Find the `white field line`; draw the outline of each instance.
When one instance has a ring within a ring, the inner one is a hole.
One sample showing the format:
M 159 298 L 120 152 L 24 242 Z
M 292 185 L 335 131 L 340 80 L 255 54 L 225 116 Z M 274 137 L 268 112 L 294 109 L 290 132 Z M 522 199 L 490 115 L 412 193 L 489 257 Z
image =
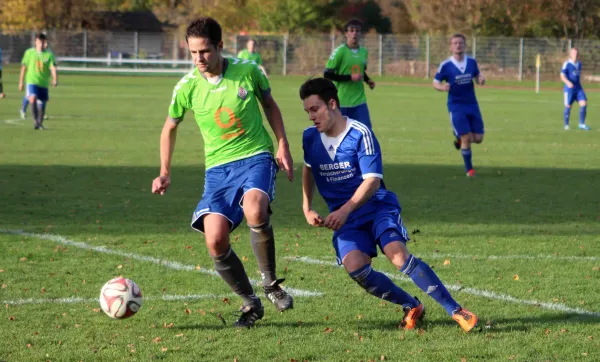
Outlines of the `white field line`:
M 537 255 L 490 255 L 486 256 L 480 255 L 451 254 L 437 253 L 432 253 L 425 255 L 419 255 L 420 258 L 443 259 L 459 259 L 482 260 L 549 260 L 572 261 L 591 262 L 600 260 L 600 257 L 588 256 L 590 257 L 582 256 L 572 256 L 550 255 L 539 254 Z
M 155 258 L 154 257 L 125 252 L 109 249 L 104 246 L 95 246 L 84 243 L 71 240 L 59 235 L 30 233 L 19 230 L 10 230 L 0 229 L 0 233 L 25 236 L 39 239 L 52 241 L 61 244 L 75 247 L 86 250 L 89 250 L 101 253 L 120 256 L 135 260 L 148 262 L 175 270 L 186 271 L 197 271 L 204 274 L 219 276 L 216 271 L 203 268 L 197 269 L 197 266 L 184 264 L 178 262 Z M 321 292 L 298 289 L 287 287 L 283 288 L 294 296 L 309 297 L 318 297 L 324 295 Z M 261 283 L 257 280 L 250 279 L 251 283 L 256 285 Z
M 451 285 L 445 284 L 447 289 L 453 291 L 458 291 L 490 299 L 498 300 L 516 304 L 537 306 L 543 308 L 568 313 L 598 317 L 600 317 L 600 312 L 595 312 L 577 308 L 572 308 L 565 305 L 564 304 L 543 302 L 535 300 L 529 300 L 519 299 L 508 295 L 500 294 L 494 292 L 465 287 L 460 285 Z M 324 261 L 307 257 L 285 257 L 286 260 L 295 261 L 311 264 L 327 265 L 332 266 L 337 266 L 339 265 L 335 262 Z M 411 279 L 402 275 L 388 273 L 384 272 L 389 278 L 406 282 L 413 283 Z
M 0 301 L 0 305 L 14 305 L 37 304 L 64 304 L 87 303 L 95 303 L 99 301 L 99 298 L 67 297 L 69 298 L 46 298 L 36 299 L 30 298 L 22 299 L 4 300 Z M 234 294 L 226 294 L 222 295 L 210 294 L 202 294 L 198 295 L 192 294 L 187 295 L 166 295 L 154 297 L 152 296 L 143 296 L 144 301 L 152 300 L 171 301 L 187 301 L 205 299 L 216 299 L 229 298 L 234 296 Z

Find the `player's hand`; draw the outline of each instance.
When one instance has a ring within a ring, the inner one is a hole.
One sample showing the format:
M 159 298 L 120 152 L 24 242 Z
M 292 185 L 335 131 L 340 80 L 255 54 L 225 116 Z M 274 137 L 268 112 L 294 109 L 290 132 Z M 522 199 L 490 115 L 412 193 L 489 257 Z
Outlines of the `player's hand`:
M 332 230 L 336 231 L 340 229 L 345 223 L 347 220 L 349 213 L 346 212 L 341 208 L 328 215 L 324 222 L 324 226 Z
M 443 87 L 443 91 L 445 92 L 449 92 L 451 87 L 449 83 L 444 83 Z
M 369 80 L 368 84 L 370 89 L 371 89 L 371 90 L 375 88 L 376 84 L 373 80 Z
M 58 82 L 56 79 L 52 81 L 54 82 L 52 83 L 53 87 L 57 87 L 58 86 Z
M 280 141 L 276 156 L 277 163 L 280 169 L 286 171 L 287 177 L 291 183 L 293 181 L 294 177 L 293 162 L 292 158 L 287 141 Z
M 480 86 L 484 86 L 486 82 L 486 79 L 485 78 L 481 73 L 478 77 L 478 82 Z
M 568 84 L 567 82 L 567 87 L 571 89 L 575 87 L 574 86 L 573 83 L 569 82 Z
M 351 80 L 354 82 L 363 80 L 364 77 L 363 74 L 359 73 L 355 73 L 351 74 Z
M 155 178 L 152 183 L 152 192 L 153 194 L 157 194 L 164 195 L 170 185 L 170 177 L 168 176 L 160 176 L 156 178 Z
M 21 91 L 22 92 L 24 87 L 23 84 L 24 83 L 19 83 L 19 91 Z
M 306 211 L 305 210 L 304 214 L 307 221 L 309 225 L 316 227 L 322 227 L 324 222 L 323 218 L 315 211 L 311 209 L 310 209 Z

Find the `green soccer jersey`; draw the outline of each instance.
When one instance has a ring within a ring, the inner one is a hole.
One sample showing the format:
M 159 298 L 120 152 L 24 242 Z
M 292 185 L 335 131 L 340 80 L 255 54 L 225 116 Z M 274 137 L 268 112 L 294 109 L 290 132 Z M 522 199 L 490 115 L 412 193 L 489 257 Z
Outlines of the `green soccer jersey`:
M 262 98 L 270 93 L 270 87 L 267 79 L 256 65 L 248 61 L 233 58 L 225 60 L 222 77 L 216 84 L 207 80 L 196 68 L 181 79 L 175 87 L 171 104 L 168 111 L 169 117 L 177 122 L 182 120 L 186 111 L 191 109 L 201 132 L 205 146 L 205 167 L 209 168 L 249 157 L 262 152 L 268 152 L 273 153 L 273 142 L 263 123 L 262 115 L 259 108 L 259 102 Z
M 21 64 L 26 67 L 26 75 L 25 80 L 27 84 L 31 84 L 48 89 L 49 86 L 51 74 L 50 68 L 56 65 L 54 54 L 52 52 L 45 50 L 39 52 L 34 48 L 30 48 L 24 53 Z
M 239 52 L 237 56 L 238 58 L 243 59 L 250 60 L 255 62 L 259 65 L 262 65 L 262 59 L 259 53 L 255 52 L 250 53 L 247 49 L 244 49 Z
M 368 50 L 362 46 L 357 49 L 352 49 L 344 43 L 334 50 L 329 59 L 326 65 L 326 69 L 330 69 L 334 70 L 336 74 L 343 75 L 349 75 L 357 73 L 364 74 L 366 69 L 368 56 Z M 367 102 L 362 79 L 359 81 L 345 81 L 341 82 L 333 81 L 338 90 L 338 95 L 341 107 L 353 107 Z

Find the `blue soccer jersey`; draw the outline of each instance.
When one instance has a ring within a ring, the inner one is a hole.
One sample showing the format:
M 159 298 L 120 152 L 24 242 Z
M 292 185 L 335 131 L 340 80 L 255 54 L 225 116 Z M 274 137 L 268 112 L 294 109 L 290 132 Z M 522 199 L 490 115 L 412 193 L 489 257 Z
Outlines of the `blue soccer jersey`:
M 582 66 L 579 61 L 574 62 L 571 60 L 569 60 L 565 62 L 564 61 L 561 71 L 565 76 L 573 85 L 575 89 L 581 88 L 580 78 Z M 569 89 L 565 83 L 564 87 L 564 91 L 568 91 Z
M 383 171 L 381 151 L 375 135 L 363 123 L 347 118 L 347 126 L 343 133 L 336 137 L 329 137 L 323 133 L 319 133 L 315 126 L 309 127 L 304 131 L 303 138 L 304 161 L 306 166 L 310 167 L 319 192 L 327 203 L 330 212 L 337 210 L 352 197 L 364 179 L 371 177 L 383 178 Z M 351 214 L 351 219 L 369 212 L 382 203 L 398 204 L 396 194 L 386 190 L 385 185 L 381 181 L 381 186 L 369 201 Z
M 462 62 L 458 62 L 453 56 L 441 63 L 434 79 L 437 83 L 445 81 L 451 86 L 448 94 L 448 108 L 451 112 L 453 105 L 472 104 L 477 104 L 475 89 L 473 82 L 480 74 L 479 68 L 475 59 L 465 56 Z

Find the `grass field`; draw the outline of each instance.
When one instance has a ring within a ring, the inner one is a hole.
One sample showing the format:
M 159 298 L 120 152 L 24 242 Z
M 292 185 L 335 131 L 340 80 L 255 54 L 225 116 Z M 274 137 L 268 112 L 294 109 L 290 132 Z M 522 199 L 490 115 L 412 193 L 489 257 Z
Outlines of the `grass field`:
M 472 150 L 479 178 L 466 179 L 460 155 L 453 148 L 444 95 L 426 86 L 382 82 L 368 97 L 374 128 L 383 149 L 386 185 L 400 196 L 405 224 L 413 234 L 409 249 L 431 265 L 461 304 L 480 315 L 482 329 L 465 335 L 433 300 L 426 296 L 381 257 L 374 260 L 375 267 L 397 277 L 397 283 L 426 302 L 427 314 L 419 330 L 405 332 L 396 328 L 403 314 L 398 307 L 368 296 L 334 262 L 330 231 L 310 228 L 302 216 L 300 183 L 302 130 L 310 124 L 296 93 L 303 78 L 271 78 L 274 96 L 282 109 L 296 165 L 296 181 L 291 184 L 281 175 L 278 179 L 273 221 L 277 240 L 279 273 L 296 293 L 295 310 L 280 314 L 267 304 L 265 318 L 249 331 L 230 328 L 240 303 L 221 280 L 209 273 L 213 268 L 200 234 L 189 229 L 189 220 L 203 189 L 203 151 L 199 130 L 189 114 L 179 130 L 170 192 L 162 197 L 150 194 L 151 180 L 158 175 L 158 139 L 176 78 L 62 75 L 60 88 L 52 89 L 46 131 L 33 131 L 30 120 L 20 121 L 17 115 L 21 96 L 16 90 L 16 71 L 7 71 L 4 80 L 6 99 L 0 100 L 0 298 L 0 361 L 160 361 L 543 361 L 600 360 L 600 140 L 598 112 L 600 93 L 588 92 L 590 132 L 562 130 L 562 96 L 556 82 L 538 95 L 531 88 L 511 89 L 479 88 L 478 94 L 486 125 L 486 141 Z M 123 321 L 111 320 L 100 311 L 97 299 L 102 284 L 118 274 L 137 281 L 146 299 L 138 315 Z M 246 227 L 241 227 L 232 235 L 232 243 L 253 279 L 259 278 Z M 576 107 L 571 116 L 575 125 L 579 115 Z M 221 324 L 219 312 L 229 325 Z

